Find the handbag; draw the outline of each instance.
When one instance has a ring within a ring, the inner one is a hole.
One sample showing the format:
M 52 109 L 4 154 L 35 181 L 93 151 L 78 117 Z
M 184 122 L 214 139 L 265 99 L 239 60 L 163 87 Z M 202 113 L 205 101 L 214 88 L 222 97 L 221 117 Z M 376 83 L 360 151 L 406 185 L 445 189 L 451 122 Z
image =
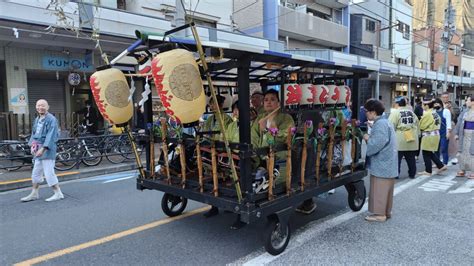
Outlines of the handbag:
M 404 137 L 407 142 L 411 142 L 415 141 L 415 140 L 412 130 L 407 130 L 403 132 Z

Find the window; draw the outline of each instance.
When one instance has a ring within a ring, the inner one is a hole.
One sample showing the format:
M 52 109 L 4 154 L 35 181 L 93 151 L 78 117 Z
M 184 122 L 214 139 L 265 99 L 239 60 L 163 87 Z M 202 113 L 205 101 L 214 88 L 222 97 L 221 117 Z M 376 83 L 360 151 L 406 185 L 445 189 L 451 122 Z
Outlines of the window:
M 366 25 L 365 23 L 366 28 L 365 26 L 366 31 L 375 32 L 375 21 L 374 21 L 367 19 L 366 20 Z
M 400 32 L 403 32 L 404 23 L 400 22 L 402 21 L 397 20 L 397 26 L 396 30 Z
M 400 64 L 407 65 L 407 59 L 399 58 L 397 56 L 396 61 L 396 63 Z
M 409 41 L 410 37 L 410 26 L 406 24 L 404 24 L 403 37 L 404 39 L 408 39 Z

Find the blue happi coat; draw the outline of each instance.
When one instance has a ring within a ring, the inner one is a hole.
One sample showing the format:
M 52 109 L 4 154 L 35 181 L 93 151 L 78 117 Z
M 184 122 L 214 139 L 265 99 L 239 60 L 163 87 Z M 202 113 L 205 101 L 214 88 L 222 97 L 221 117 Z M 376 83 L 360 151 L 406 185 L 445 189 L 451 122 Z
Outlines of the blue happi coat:
M 40 120 L 40 117 L 37 117 L 34 122 L 32 130 L 32 134 L 28 144 L 31 146 L 35 141 L 39 143 L 46 148 L 42 156 L 35 159 L 41 159 L 39 160 L 48 159 L 55 159 L 56 155 L 58 136 L 59 138 L 58 125 L 57 120 L 51 113 L 47 113 L 44 120 Z

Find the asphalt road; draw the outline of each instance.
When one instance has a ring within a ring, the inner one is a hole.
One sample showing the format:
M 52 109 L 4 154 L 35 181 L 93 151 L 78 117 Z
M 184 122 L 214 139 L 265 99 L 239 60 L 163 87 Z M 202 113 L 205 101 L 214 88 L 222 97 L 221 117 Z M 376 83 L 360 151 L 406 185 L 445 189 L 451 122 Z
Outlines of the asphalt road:
M 119 265 L 123 264 L 150 265 L 205 265 L 242 264 L 259 265 L 268 263 L 285 264 L 347 264 L 358 263 L 473 264 L 474 197 L 471 183 L 466 183 L 466 179 L 454 179 L 435 183 L 431 180 L 450 177 L 454 169 L 449 174 L 428 179 L 418 178 L 413 181 L 403 178 L 397 185 L 398 193 L 395 198 L 394 217 L 385 224 L 370 224 L 362 220 L 366 212 L 353 213 L 347 206 L 347 194 L 344 188 L 337 189 L 336 193 L 325 198 L 317 198 L 318 208 L 314 214 L 307 216 L 295 213 L 291 221 L 293 235 L 287 250 L 277 257 L 267 255 L 262 248 L 261 232 L 264 224 L 253 224 L 236 231 L 229 228 L 235 218 L 234 214 L 224 213 L 212 218 L 203 218 L 204 205 L 190 201 L 185 212 L 187 216 L 169 220 L 163 213 L 160 206 L 162 193 L 157 191 L 139 191 L 135 189 L 135 181 L 131 172 L 66 182 L 61 185 L 66 199 L 51 204 L 40 200 L 23 204 L 18 200 L 30 191 L 24 189 L 0 193 L 0 265 L 9 265 L 20 262 L 39 263 L 50 265 Z M 42 199 L 48 197 L 52 191 L 44 187 L 40 192 Z M 448 193 L 459 188 L 462 193 Z

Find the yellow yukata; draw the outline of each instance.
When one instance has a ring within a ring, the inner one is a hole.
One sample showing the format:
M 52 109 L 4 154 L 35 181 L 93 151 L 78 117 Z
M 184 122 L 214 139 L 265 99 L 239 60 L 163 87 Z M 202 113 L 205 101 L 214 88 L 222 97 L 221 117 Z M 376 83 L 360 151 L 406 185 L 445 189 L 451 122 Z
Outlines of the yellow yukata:
M 430 151 L 434 152 L 438 150 L 440 139 L 439 131 L 441 124 L 441 119 L 437 113 L 433 109 L 429 109 L 424 111 L 423 115 L 420 121 L 420 126 L 419 126 L 422 136 L 421 149 L 426 151 Z
M 419 121 L 416 115 L 408 107 L 404 106 L 398 109 L 394 109 L 391 113 L 389 117 L 389 121 L 393 124 L 396 134 L 397 141 L 398 147 L 398 151 L 414 151 L 418 150 L 419 142 L 419 131 L 418 127 Z M 407 140 L 407 137 L 412 138 Z

